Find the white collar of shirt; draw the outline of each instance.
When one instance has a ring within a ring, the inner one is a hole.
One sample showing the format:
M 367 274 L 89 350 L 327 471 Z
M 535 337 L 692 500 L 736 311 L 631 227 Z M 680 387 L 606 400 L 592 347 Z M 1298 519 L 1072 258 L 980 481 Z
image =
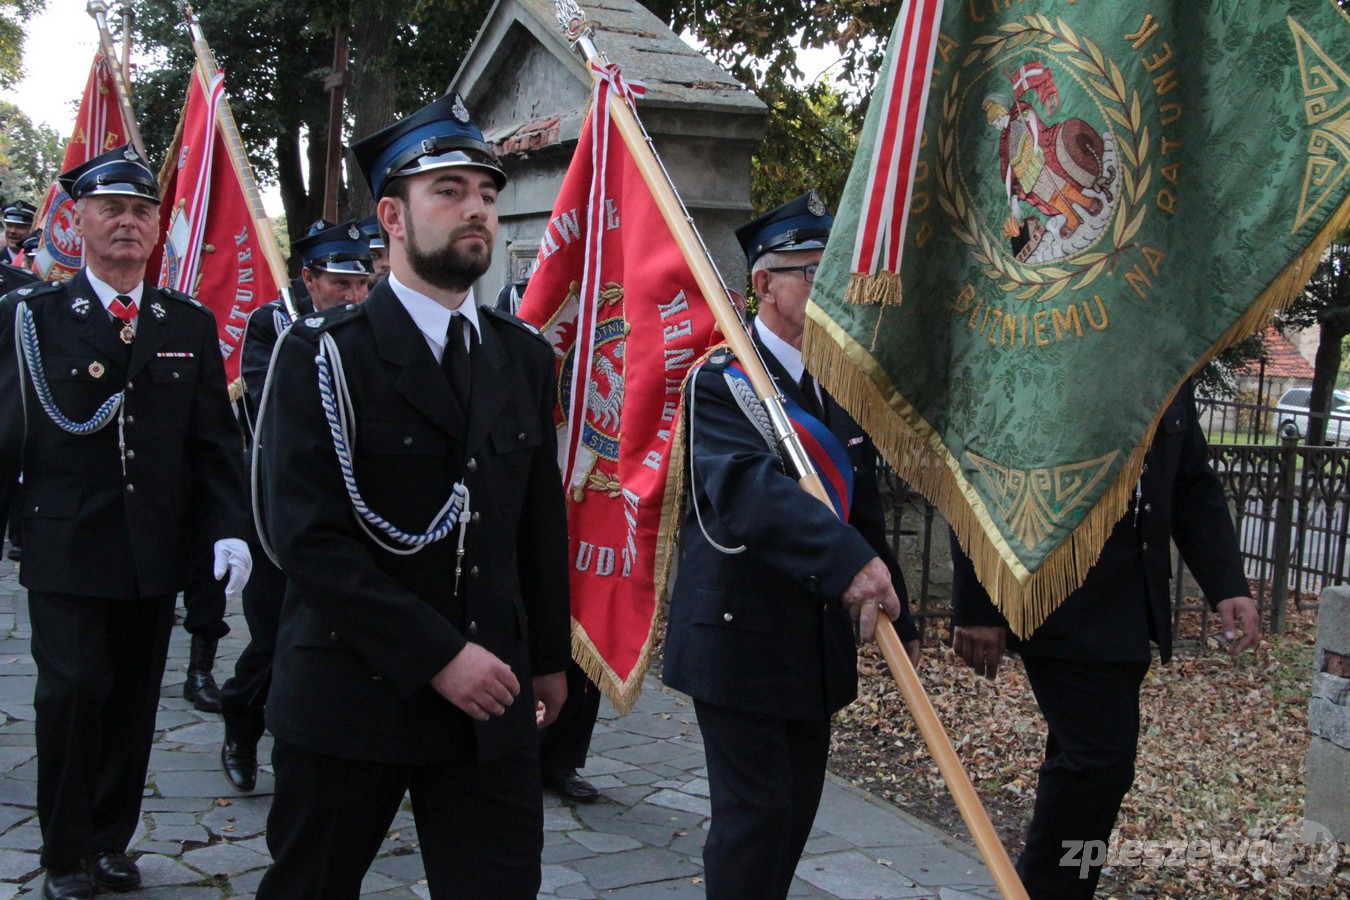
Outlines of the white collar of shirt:
M 476 301 L 471 287 L 460 306 L 455 310 L 448 309 L 433 299 L 407 286 L 390 271 L 388 278 L 390 286 L 421 332 L 438 362 L 443 356 L 451 317 L 456 314 L 462 315 L 469 323 L 472 336 L 477 340 L 481 331 L 478 317 Z M 466 335 L 466 347 L 469 339 Z
M 757 332 L 768 351 L 774 356 L 787 372 L 794 384 L 800 384 L 805 369 L 800 350 L 789 344 L 769 329 L 760 318 L 756 316 L 754 323 Z
M 144 289 L 144 282 L 138 282 L 134 288 L 124 294 L 120 293 L 110 285 L 96 277 L 90 269 L 86 268 L 85 272 L 87 279 L 99 300 L 111 317 L 110 304 L 120 296 L 128 296 L 136 303 L 139 309 Z

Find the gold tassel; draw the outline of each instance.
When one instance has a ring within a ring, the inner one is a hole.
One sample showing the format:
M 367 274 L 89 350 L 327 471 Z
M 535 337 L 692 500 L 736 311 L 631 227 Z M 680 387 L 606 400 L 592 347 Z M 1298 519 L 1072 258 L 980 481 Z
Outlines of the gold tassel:
M 238 402 L 247 392 L 246 384 L 242 376 L 240 376 L 230 383 L 227 388 L 229 400 L 233 403 Z
M 881 271 L 874 274 L 853 273 L 850 277 L 845 293 L 845 301 L 857 305 L 871 305 L 898 306 L 902 301 L 902 285 L 900 275 L 887 271 Z

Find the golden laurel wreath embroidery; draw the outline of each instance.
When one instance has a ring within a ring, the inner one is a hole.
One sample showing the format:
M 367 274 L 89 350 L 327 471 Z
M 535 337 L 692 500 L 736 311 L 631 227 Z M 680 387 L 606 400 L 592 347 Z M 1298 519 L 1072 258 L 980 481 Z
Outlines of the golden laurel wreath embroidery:
M 1140 91 L 1128 89 L 1122 72 L 1091 39 L 1079 36 L 1065 21 L 1032 14 L 1022 21 L 999 26 L 998 32 L 975 39 L 973 49 L 962 61 L 942 99 L 942 119 L 937 133 L 938 155 L 935 178 L 940 206 L 957 221 L 951 228 L 959 239 L 975 248 L 973 256 L 985 269 L 985 274 L 1018 299 L 1029 299 L 1041 293 L 1038 302 L 1048 301 L 1072 285 L 1076 291 L 1092 283 L 1127 248 L 1144 223 L 1147 210 L 1146 193 L 1152 178 L 1152 164 L 1147 164 L 1149 153 L 1149 128 L 1143 124 Z M 1119 141 L 1119 153 L 1125 164 L 1121 168 L 1123 202 L 1111 233 L 1112 250 L 1075 254 L 1073 266 L 1025 266 L 998 250 L 980 228 L 977 216 L 955 183 L 957 98 L 962 72 L 977 63 L 988 63 L 999 55 L 1023 45 L 1041 45 L 1089 76 L 1088 83 L 1104 102 L 1104 112 L 1125 130 L 1127 137 Z

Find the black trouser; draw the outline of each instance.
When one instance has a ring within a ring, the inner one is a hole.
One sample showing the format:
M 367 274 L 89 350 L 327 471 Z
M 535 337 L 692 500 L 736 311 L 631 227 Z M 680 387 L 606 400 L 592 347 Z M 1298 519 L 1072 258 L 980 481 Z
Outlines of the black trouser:
M 1068 900 L 1093 897 L 1100 875 L 1101 862 L 1085 865 L 1083 843 L 1098 841 L 1105 849 L 1122 801 L 1133 781 L 1139 728 L 1139 694 L 1149 662 L 1087 662 L 1023 655 L 1026 672 L 1049 730 L 1027 841 L 1016 868 L 1032 900 Z
M 189 574 L 189 582 L 183 593 L 183 600 L 185 611 L 184 628 L 190 635 L 207 639 L 218 639 L 228 634 L 229 629 L 224 620 L 226 601 L 224 590 L 226 580 L 217 580 L 214 576 L 214 548 L 210 542 L 203 540 L 198 542 L 200 547 L 192 562 Z
M 266 701 L 270 683 L 272 662 L 286 584 L 285 576 L 267 557 L 259 544 L 251 541 L 249 545 L 253 560 L 253 571 L 244 590 L 242 605 L 250 635 L 249 643 L 236 661 L 234 675 L 222 685 L 222 714 L 232 723 L 247 728 L 254 738 L 262 736 Z
M 46 868 L 72 869 L 93 853 L 125 850 L 138 824 L 173 616 L 175 596 L 127 600 L 80 597 L 34 591 L 29 594 L 33 655 L 38 672 L 34 703 L 38 775 L 37 806 L 43 838 L 41 861 Z
M 695 711 L 705 745 L 712 815 L 703 855 L 707 897 L 729 900 L 785 898 L 813 824 L 822 792 L 830 741 L 830 720 L 787 720 L 729 709 L 695 700 Z
M 600 705 L 600 691 L 573 660 L 566 669 L 568 695 L 556 720 L 540 734 L 540 763 L 542 769 L 552 771 L 584 768 L 591 738 Z
M 268 820 L 267 842 L 274 861 L 257 889 L 257 900 L 356 900 L 364 876 L 379 849 L 406 792 L 410 792 L 416 830 L 432 899 L 533 900 L 540 888 L 543 839 L 542 793 L 536 743 L 516 754 L 487 763 L 410 766 L 349 760 L 305 750 L 278 739 L 272 753 L 277 785 Z

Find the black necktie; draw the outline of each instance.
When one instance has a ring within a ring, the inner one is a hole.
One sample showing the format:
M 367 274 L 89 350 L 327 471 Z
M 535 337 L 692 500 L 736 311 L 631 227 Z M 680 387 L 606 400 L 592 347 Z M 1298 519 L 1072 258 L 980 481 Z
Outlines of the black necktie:
M 799 385 L 804 396 L 804 409 L 811 415 L 825 424 L 825 417 L 823 407 L 814 380 L 808 371 L 804 370 Z
M 470 357 L 465 338 L 465 329 L 468 325 L 467 320 L 461 314 L 452 314 L 447 332 L 445 348 L 442 359 L 442 368 L 445 373 L 450 386 L 462 409 L 468 411 L 471 391 Z

